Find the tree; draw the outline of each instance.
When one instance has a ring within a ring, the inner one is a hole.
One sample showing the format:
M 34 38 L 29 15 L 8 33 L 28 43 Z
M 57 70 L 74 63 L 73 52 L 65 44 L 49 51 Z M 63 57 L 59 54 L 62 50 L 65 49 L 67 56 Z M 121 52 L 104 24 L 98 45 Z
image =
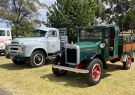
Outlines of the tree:
M 15 30 L 14 31 L 18 32 L 18 30 L 20 30 L 22 26 L 23 26 L 25 29 L 24 24 L 28 23 L 26 24 L 30 24 L 27 26 L 30 26 L 35 22 L 33 21 L 37 20 L 36 16 L 39 15 L 38 10 L 40 8 L 46 6 L 38 1 L 40 0 L 0 0 L 0 18 L 3 20 L 8 20 L 10 24 L 14 27 Z M 28 27 L 26 27 L 26 28 L 27 29 Z M 29 27 L 30 28 L 32 27 Z
M 50 7 L 48 12 L 47 14 L 49 21 L 50 25 L 57 28 L 61 28 L 65 27 L 69 30 L 68 31 L 69 42 L 74 41 L 75 41 L 75 33 L 74 29 L 75 27 L 84 26 L 88 26 L 95 23 L 95 14 L 97 6 L 97 2 L 96 4 L 95 0 L 56 0 L 55 4 L 54 4 Z
M 104 12 L 104 14 L 102 18 L 103 18 L 103 20 L 110 24 L 110 23 L 114 23 L 113 22 L 119 25 L 122 31 L 123 30 L 128 30 L 129 28 L 129 23 L 130 23 L 127 19 L 131 20 L 130 19 L 128 15 L 127 16 L 129 9 L 130 11 L 131 6 L 130 5 L 131 0 L 102 0 L 106 5 L 104 6 L 108 6 Z

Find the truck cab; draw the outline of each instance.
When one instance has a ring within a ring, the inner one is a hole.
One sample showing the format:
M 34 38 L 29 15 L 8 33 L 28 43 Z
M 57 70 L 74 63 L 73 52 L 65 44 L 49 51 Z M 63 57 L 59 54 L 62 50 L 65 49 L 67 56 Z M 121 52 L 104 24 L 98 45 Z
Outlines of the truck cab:
M 37 28 L 33 31 L 32 32 L 32 36 L 28 38 L 16 38 L 10 43 L 12 44 L 7 45 L 6 48 L 6 58 L 12 59 L 13 63 L 17 64 L 17 65 L 25 63 L 29 63 L 31 65 L 29 66 L 35 67 L 39 67 L 44 65 L 46 60 L 48 57 L 50 55 L 57 51 L 59 51 L 61 49 L 61 45 L 60 32 L 58 29 L 54 28 L 44 27 L 39 27 L 41 28 Z
M 79 27 L 77 28 L 78 42 L 74 43 L 68 44 L 65 46 L 65 50 L 57 52 L 56 52 L 54 56 L 56 57 L 54 62 L 52 66 L 52 70 L 55 76 L 62 76 L 66 74 L 69 71 L 77 73 L 82 73 L 86 75 L 86 79 L 88 84 L 90 85 L 94 85 L 100 82 L 100 80 L 103 74 L 103 69 L 106 69 L 107 67 L 107 66 L 106 62 L 109 61 L 113 62 L 113 63 L 121 60 L 122 59 L 124 69 L 129 69 L 131 65 L 131 57 L 126 51 L 124 54 L 123 49 L 123 38 L 119 36 L 120 30 L 118 26 L 116 25 L 98 25 L 100 26 L 83 27 Z
M 6 45 L 11 43 L 12 37 L 11 30 L 8 28 L 0 28 L 0 54 L 3 53 L 5 53 L 5 47 Z

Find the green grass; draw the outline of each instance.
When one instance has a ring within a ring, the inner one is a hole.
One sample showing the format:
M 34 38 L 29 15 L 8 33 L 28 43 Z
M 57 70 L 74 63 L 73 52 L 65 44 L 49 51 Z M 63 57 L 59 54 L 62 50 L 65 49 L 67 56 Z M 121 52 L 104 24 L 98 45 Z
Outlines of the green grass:
M 81 75 L 73 73 L 68 73 L 66 76 L 62 77 L 58 77 L 54 76 L 51 69 L 51 65 L 46 65 L 42 67 L 38 68 L 32 68 L 27 64 L 22 65 L 18 66 L 13 64 L 11 60 L 8 60 L 3 57 L 5 56 L 0 56 L 0 86 L 1 86 L 10 92 L 14 95 L 135 95 L 135 65 L 133 62 L 131 69 L 129 70 L 122 70 L 122 64 L 120 63 L 114 64 L 110 64 L 109 67 L 111 67 L 104 75 L 102 79 L 98 85 L 92 86 L 88 86 L 86 82 L 85 81 L 84 75 Z

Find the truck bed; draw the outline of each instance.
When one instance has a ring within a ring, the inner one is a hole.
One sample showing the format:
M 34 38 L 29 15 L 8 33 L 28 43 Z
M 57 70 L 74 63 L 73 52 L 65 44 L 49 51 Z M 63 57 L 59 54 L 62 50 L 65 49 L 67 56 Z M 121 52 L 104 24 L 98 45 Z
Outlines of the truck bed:
M 123 51 L 126 52 L 131 51 L 135 51 L 135 42 L 127 42 L 129 43 L 124 43 L 123 46 Z

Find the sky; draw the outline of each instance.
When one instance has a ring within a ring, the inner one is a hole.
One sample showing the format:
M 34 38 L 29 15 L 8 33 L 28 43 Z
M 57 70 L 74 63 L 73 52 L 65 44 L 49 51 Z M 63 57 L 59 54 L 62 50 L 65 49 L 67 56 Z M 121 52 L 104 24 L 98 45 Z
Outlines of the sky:
M 40 9 L 39 11 L 41 15 L 41 16 L 38 17 L 41 19 L 46 20 L 47 19 L 46 14 L 47 10 L 44 9 Z M 42 2 L 48 5 L 49 6 L 56 1 L 54 0 L 40 0 L 40 2 Z
M 41 15 L 42 16 L 37 17 L 44 20 L 46 20 L 47 19 L 46 14 L 47 10 L 44 9 L 40 9 L 39 11 Z M 40 2 L 47 4 L 49 6 L 56 1 L 54 0 L 40 0 Z M 0 22 L 0 28 L 6 28 L 7 26 L 4 22 Z

